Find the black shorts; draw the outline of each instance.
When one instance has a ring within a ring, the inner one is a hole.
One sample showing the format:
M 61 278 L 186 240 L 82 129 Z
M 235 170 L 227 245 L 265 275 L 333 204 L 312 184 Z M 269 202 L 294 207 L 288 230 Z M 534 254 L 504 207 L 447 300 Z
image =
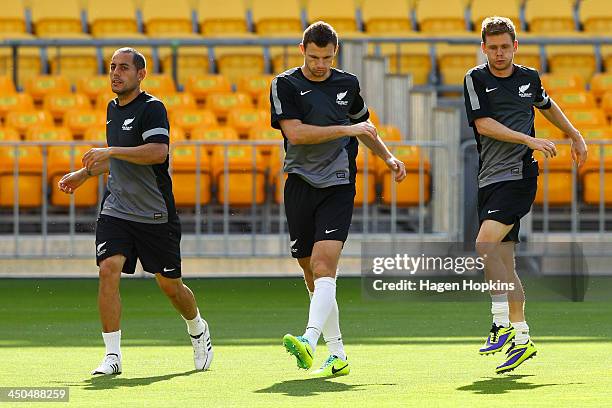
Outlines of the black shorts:
M 520 219 L 527 214 L 530 210 L 535 198 L 537 186 L 537 177 L 533 177 L 518 180 L 504 181 L 488 185 L 478 190 L 478 205 L 479 221 L 481 225 L 487 219 L 494 220 L 506 225 L 513 225 L 513 227 L 501 242 L 506 242 L 510 241 L 519 242 Z
M 181 278 L 181 258 L 180 251 L 181 225 L 178 219 L 160 224 L 152 224 L 136 222 L 101 214 L 97 220 L 96 233 L 96 262 L 98 266 L 103 259 L 119 254 L 126 256 L 122 272 L 128 274 L 134 274 L 137 260 L 139 258 L 145 272 L 158 273 L 167 278 Z
M 354 204 L 355 190 L 354 184 L 345 184 L 322 188 L 316 188 L 310 185 L 299 176 L 290 173 L 285 184 L 284 195 L 285 210 L 289 229 L 291 254 L 295 258 L 302 258 L 311 256 L 313 246 L 315 242 L 326 240 L 346 241 L 351 222 Z

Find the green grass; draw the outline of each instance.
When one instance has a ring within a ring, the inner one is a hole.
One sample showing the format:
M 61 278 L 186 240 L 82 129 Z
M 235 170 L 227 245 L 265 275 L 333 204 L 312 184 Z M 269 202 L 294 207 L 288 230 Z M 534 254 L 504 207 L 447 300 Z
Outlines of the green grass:
M 597 407 L 609 405 L 612 382 L 612 302 L 592 301 L 583 303 L 538 301 L 528 303 L 528 319 L 539 355 L 509 375 L 495 376 L 494 369 L 502 360 L 502 354 L 483 358 L 476 353 L 490 326 L 489 302 L 388 302 L 363 300 L 358 279 L 340 279 L 338 292 L 343 334 L 352 369 L 350 376 L 329 380 L 311 379 L 284 350 L 280 340 L 286 332 L 301 334 L 307 318 L 307 295 L 300 279 L 215 279 L 186 281 L 196 294 L 201 311 L 211 325 L 216 357 L 209 372 L 193 372 L 190 344 L 183 323 L 151 279 L 122 281 L 123 317 L 123 375 L 91 378 L 88 372 L 98 364 L 103 354 L 96 304 L 97 280 L 20 280 L 0 279 L 0 386 L 70 386 L 70 406 L 87 406 L 113 403 L 128 406 L 273 406 L 358 406 L 489 407 L 504 403 L 512 406 Z M 317 366 L 327 357 L 325 344 L 320 343 L 314 360 Z

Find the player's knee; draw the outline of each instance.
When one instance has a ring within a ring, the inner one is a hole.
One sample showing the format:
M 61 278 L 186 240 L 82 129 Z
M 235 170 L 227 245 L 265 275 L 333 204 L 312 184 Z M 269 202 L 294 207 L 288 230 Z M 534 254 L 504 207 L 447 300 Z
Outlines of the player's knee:
M 496 249 L 498 248 L 498 244 L 497 243 L 478 241 L 478 239 L 475 245 L 475 249 L 477 253 L 480 257 L 485 258 L 493 256 L 495 256 L 497 253 Z
M 162 281 L 158 281 L 160 288 L 165 295 L 170 298 L 176 298 L 180 296 L 180 292 L 182 289 L 182 284 L 179 283 L 178 280 L 166 280 Z
M 99 276 L 100 280 L 104 282 L 109 281 L 115 280 L 119 276 L 121 272 L 120 267 L 114 260 L 109 258 L 101 262 L 99 268 Z
M 311 259 L 311 270 L 313 275 L 313 279 L 315 280 L 322 277 L 335 277 L 336 269 L 334 265 L 330 262 L 325 259 Z

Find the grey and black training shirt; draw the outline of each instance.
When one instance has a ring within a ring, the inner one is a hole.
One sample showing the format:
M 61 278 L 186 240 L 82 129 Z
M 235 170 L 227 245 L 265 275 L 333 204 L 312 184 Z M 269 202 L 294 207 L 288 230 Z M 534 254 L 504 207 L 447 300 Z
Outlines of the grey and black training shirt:
M 168 171 L 168 157 L 163 164 L 147 165 L 140 165 L 117 159 L 111 158 L 107 189 L 102 205 L 101 214 L 143 223 L 164 223 L 177 218 L 172 190 L 172 183 Z M 108 103 L 106 131 L 108 146 L 134 147 L 149 143 L 162 143 L 169 144 L 169 124 L 165 107 L 160 100 L 144 92 L 124 106 L 119 106 L 117 98 Z
M 368 109 L 360 94 L 359 81 L 355 75 L 332 68 L 331 74 L 325 81 L 309 81 L 298 66 L 275 77 L 272 82 L 270 94 L 271 110 L 271 123 L 274 128 L 281 129 L 279 121 L 286 119 L 298 119 L 305 124 L 317 126 L 348 125 L 365 121 L 369 118 Z M 358 142 L 354 137 L 344 137 L 318 144 L 298 145 L 291 144 L 283 133 L 286 153 L 284 171 L 297 174 L 314 187 L 321 188 L 355 182 L 356 167 L 355 158 L 357 154 Z
M 533 107 L 540 109 L 548 109 L 551 105 L 549 97 L 543 88 L 538 72 L 534 69 L 514 64 L 512 74 L 508 77 L 497 77 L 492 74 L 487 64 L 482 64 L 468 71 L 464 80 L 464 88 L 465 106 L 469 123 L 474 132 L 480 157 L 479 188 L 498 182 L 538 176 L 538 166 L 532 155 L 532 150 L 525 145 L 501 141 L 479 134 L 474 123 L 477 118 L 489 117 L 513 130 L 535 137 L 534 119 L 535 115 Z

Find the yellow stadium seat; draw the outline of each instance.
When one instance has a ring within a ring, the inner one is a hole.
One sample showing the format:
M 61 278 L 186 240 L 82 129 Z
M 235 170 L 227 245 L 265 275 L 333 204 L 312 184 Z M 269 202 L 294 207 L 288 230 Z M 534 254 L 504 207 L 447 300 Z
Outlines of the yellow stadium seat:
M 41 63 L 40 50 L 36 47 L 20 47 L 18 51 L 18 72 L 17 85 L 22 85 L 26 83 L 29 78 L 40 75 L 41 71 Z M 13 63 L 12 50 L 8 47 L 0 47 L 0 75 L 13 77 Z M 19 39 L 34 39 L 25 34 L 17 38 Z M 0 39 L 11 38 L 15 38 L 17 35 L 9 35 L 6 37 L 0 37 Z
M 212 158 L 213 175 L 217 185 L 217 199 L 220 204 L 225 204 L 226 181 L 224 171 L 225 158 L 227 154 L 228 184 L 228 204 L 234 206 L 240 206 L 251 205 L 251 203 L 259 204 L 263 204 L 265 197 L 266 175 L 266 161 L 264 156 L 256 151 L 253 146 L 239 145 L 230 145 L 226 147 L 222 146 L 218 146 L 214 148 Z M 255 190 L 255 194 L 253 197 L 253 190 Z
M 77 170 L 82 167 L 81 160 L 85 153 L 95 146 L 79 145 L 72 148 L 69 146 L 50 146 L 48 152 L 48 176 L 51 194 L 50 201 L 52 205 L 67 207 L 70 205 L 70 199 L 71 195 L 64 193 L 57 188 L 59 180 L 67 173 L 71 171 Z M 73 193 L 74 199 L 74 205 L 77 207 L 87 207 L 96 206 L 98 202 L 98 177 L 91 177 Z
M 192 109 L 196 109 L 196 102 L 194 97 L 190 94 L 185 92 L 181 93 L 176 92 L 174 93 L 168 93 L 157 95 L 157 96 L 164 104 L 168 112 L 172 112 L 176 110 Z
M 0 118 L 4 119 L 9 112 L 14 111 L 34 110 L 34 105 L 32 97 L 28 94 L 22 93 L 10 93 L 0 93 Z
M 361 8 L 363 21 L 365 26 L 365 31 L 370 34 L 397 34 L 406 33 L 412 31 L 411 22 L 409 16 L 410 14 L 407 2 L 394 0 L 363 0 Z
M 265 140 L 278 141 L 282 141 L 283 137 L 281 131 L 273 128 L 268 125 L 261 125 L 253 127 L 249 131 L 248 138 L 251 140 L 257 140 L 261 141 Z
M 397 142 L 402 141 L 402 136 L 399 128 L 395 126 L 391 125 L 380 125 L 377 129 L 378 134 L 383 141 L 388 142 Z
M 88 141 L 104 142 L 106 144 L 107 141 L 106 136 L 106 125 L 98 125 L 94 126 L 88 128 L 85 132 L 83 136 L 83 140 Z
M 257 96 L 256 106 L 260 109 L 270 110 L 270 99 L 269 92 L 265 92 L 267 93 L 262 93 Z
M 554 74 L 571 74 L 581 76 L 584 82 L 588 82 L 596 70 L 596 61 L 593 46 L 587 45 L 547 45 L 546 50 L 549 62 L 549 70 Z
M 260 35 L 266 35 L 276 33 L 302 32 L 302 27 L 300 17 L 300 8 L 298 0 L 289 0 L 282 2 L 278 2 L 274 0 L 252 0 L 252 11 L 253 21 L 255 25 L 255 31 Z
M 605 93 L 602 99 L 601 106 L 601 108 L 609 120 L 610 119 L 612 118 L 612 91 L 609 92 Z
M 9 127 L 0 127 L 0 141 L 20 141 L 20 136 L 18 132 L 14 129 Z
M 251 75 L 242 77 L 237 85 L 237 90 L 240 92 L 244 92 L 251 95 L 254 100 L 262 93 L 269 94 L 271 83 L 274 76 L 268 75 Z
M 581 0 L 579 6 L 580 21 L 583 25 L 584 31 L 593 34 L 601 34 L 608 35 L 612 30 L 612 9 L 608 0 Z
M 572 124 L 579 128 L 582 126 L 603 126 L 608 124 L 603 110 L 599 109 L 572 109 L 574 110 L 569 110 L 565 113 L 568 118 Z
M 137 33 L 138 30 L 136 18 L 136 7 L 133 0 L 89 0 L 87 9 L 91 32 L 94 37 L 103 37 L 107 34 L 124 33 Z M 121 9 L 121 13 L 116 12 Z
M 418 0 L 416 7 L 416 16 L 421 32 L 429 33 L 452 32 L 467 30 L 464 18 L 465 10 L 465 4 L 463 0 L 445 0 L 442 8 L 440 2 L 435 0 Z
M 398 206 L 418 206 L 421 198 L 419 192 L 419 161 L 422 161 L 423 175 L 423 184 L 424 196 L 422 197 L 423 203 L 429 202 L 430 196 L 430 186 L 429 163 L 417 146 L 395 146 L 390 149 L 394 155 L 406 165 L 407 174 L 406 178 L 402 183 L 396 184 L 396 201 Z M 382 202 L 387 205 L 391 205 L 392 193 L 392 183 L 396 183 L 391 178 L 391 173 L 388 167 L 383 163 L 379 162 L 378 170 L 382 183 Z
M 589 154 L 586 162 L 581 171 L 583 179 L 583 199 L 585 203 L 593 205 L 599 204 L 601 194 L 603 193 L 604 203 L 608 204 L 612 203 L 612 190 L 610 181 L 612 178 L 612 151 L 612 145 L 607 144 L 602 147 L 593 144 L 589 149 Z M 600 166 L 603 166 L 604 171 L 603 192 L 600 188 Z
M 231 110 L 227 116 L 227 125 L 234 128 L 238 131 L 239 135 L 246 138 L 251 128 L 265 125 L 269 119 L 269 111 L 257 109 L 258 108 L 237 108 Z
M 43 104 L 43 109 L 48 110 L 53 115 L 54 119 L 58 120 L 64 117 L 65 113 L 71 110 L 87 110 L 91 109 L 91 104 L 88 97 L 84 94 L 72 93 L 56 93 L 52 94 L 49 94 L 45 96 Z
M 277 46 L 275 47 L 270 47 L 270 52 L 272 63 L 272 69 L 274 74 L 278 74 L 295 67 L 303 65 L 304 58 L 297 47 L 289 46 L 291 47 L 283 47 Z M 333 66 L 335 66 L 335 60 Z
M 209 71 L 209 60 L 207 47 L 198 46 L 178 47 L 177 54 L 177 80 L 179 84 L 185 84 L 191 76 L 200 75 Z M 173 76 L 173 58 L 171 50 L 160 48 L 159 53 L 162 71 L 169 76 Z
M 215 0 L 199 0 L 198 16 L 201 32 L 203 36 L 214 35 L 223 35 L 241 33 L 246 33 L 248 30 L 246 18 L 246 9 L 244 0 L 225 0 L 222 7 L 219 7 L 219 3 Z
M 47 94 L 58 93 L 67 93 L 71 91 L 69 82 L 64 76 L 42 75 L 41 75 L 28 79 L 25 86 L 25 91 L 31 95 L 35 102 L 41 102 Z
M 549 171 L 547 179 L 545 176 L 543 170 L 537 179 L 537 188 L 535 200 L 535 203 L 539 205 L 543 205 L 545 201 L 545 192 L 548 194 L 546 198 L 549 206 L 559 206 L 570 205 L 572 194 L 571 171 Z M 547 182 L 547 188 L 543 185 Z
M 546 165 L 550 171 L 571 171 L 572 161 L 570 145 L 564 144 L 556 144 L 557 155 L 555 157 L 547 159 L 542 152 L 538 151 L 533 151 L 533 157 L 538 161 L 538 165 L 541 173 L 543 173 Z
M 568 73 L 564 73 L 562 74 L 543 74 L 541 77 L 542 84 L 546 91 L 550 93 L 554 93 L 564 91 L 583 91 L 585 88 L 585 81 L 581 76 Z
M 58 52 L 54 50 L 49 53 L 50 71 L 52 75 L 60 75 L 66 78 L 72 83 L 76 83 L 84 76 L 90 76 L 98 74 L 98 64 L 95 47 L 61 47 Z
M 199 157 L 197 153 L 198 147 L 194 145 L 181 145 L 172 147 L 171 154 L 173 186 L 173 190 L 176 206 L 192 206 L 196 205 L 198 195 L 197 184 L 197 170 L 199 165 L 200 174 L 199 199 L 201 205 L 209 204 L 211 197 L 211 185 L 210 162 L 209 156 L 205 150 L 205 146 L 201 146 Z
M 528 0 L 525 4 L 525 17 L 529 27 L 529 31 L 533 33 L 549 34 L 556 33 L 571 32 L 575 30 L 573 15 L 572 4 L 570 0 Z
M 517 64 L 533 68 L 541 71 L 542 69 L 540 51 L 539 45 L 527 44 L 523 44 L 519 43 L 518 50 L 515 54 L 514 59 L 514 63 Z M 525 39 L 528 35 L 521 33 L 518 35 L 520 36 L 519 41 Z
M 166 94 L 176 92 L 176 88 L 173 80 L 171 76 L 164 74 L 148 74 L 145 78 L 141 83 L 141 88 L 149 93 L 154 95 L 161 94 Z
M 19 146 L 16 153 L 14 146 L 4 146 L 0 148 L 0 207 L 12 207 L 16 199 L 14 192 L 14 188 L 16 180 L 13 175 L 15 159 L 18 161 L 19 175 L 17 183 L 17 187 L 19 196 L 18 203 L 20 207 L 32 208 L 42 205 L 42 172 L 43 160 L 41 150 L 36 146 Z
M 385 56 L 389 58 L 388 67 L 389 73 L 396 74 L 411 74 L 413 79 L 413 83 L 417 85 L 427 84 L 431 70 L 431 62 L 429 44 L 419 42 L 417 43 L 405 43 L 399 44 L 399 51 L 396 43 L 381 43 L 378 47 L 381 56 Z M 374 55 L 376 48 L 375 43 L 370 43 L 369 50 L 369 54 Z
M 252 107 L 252 99 L 245 93 L 236 92 L 234 93 L 214 93 L 209 95 L 206 100 L 206 108 L 212 110 L 218 118 L 224 120 L 230 111 L 239 108 L 248 108 Z
M 22 111 L 12 111 L 7 114 L 5 122 L 6 126 L 14 128 L 24 137 L 29 127 L 44 125 L 53 125 L 53 116 L 47 111 L 24 110 Z
M 221 46 L 215 48 L 215 55 L 218 71 L 222 75 L 226 76 L 231 83 L 236 83 L 242 77 L 246 75 L 258 75 L 264 73 L 265 65 L 261 47 L 249 46 L 245 46 L 225 47 Z
M 171 126 L 169 134 L 170 142 L 171 143 L 183 141 L 187 140 L 187 135 L 184 129 L 178 126 Z
M 547 125 L 541 126 L 540 124 L 536 125 L 536 137 L 539 138 L 551 140 L 561 140 L 565 138 L 564 133 L 553 125 L 549 123 Z
M 356 193 L 354 201 L 355 205 L 361 205 L 365 202 L 372 205 L 376 198 L 376 173 L 377 175 L 375 154 L 363 145 L 360 145 L 356 159 L 356 164 L 357 170 L 355 183 Z M 368 171 L 367 180 L 365 174 L 365 164 L 367 162 Z M 365 191 L 367 185 L 367 194 Z M 367 150 L 367 154 L 363 151 Z
M 2 12 L 0 15 L 0 33 L 4 34 L 21 33 L 26 33 L 25 11 L 24 2 L 23 0 L 12 0 L 12 1 L 2 3 Z
M 588 126 L 580 129 L 582 135 L 587 143 L 591 140 L 612 140 L 612 127 L 608 126 Z M 597 149 L 598 147 L 594 145 L 593 149 Z
M 368 106 L 369 115 L 369 119 L 376 127 L 380 126 L 380 122 L 379 117 L 375 110 L 373 108 L 369 107 Z
M 519 7 L 517 2 L 513 1 L 499 2 L 494 3 L 489 0 L 472 0 L 471 5 L 471 20 L 475 31 L 480 33 L 483 20 L 487 17 L 492 16 L 504 16 L 511 19 L 515 25 L 515 29 L 519 30 L 520 26 Z
M 14 94 L 16 91 L 16 89 L 12 79 L 13 78 L 8 75 L 0 75 L 0 93 L 3 94 Z
M 201 127 L 210 127 L 218 125 L 217 119 L 214 113 L 209 110 L 189 109 L 181 110 L 176 110 L 172 113 L 171 118 L 172 122 L 191 134 L 194 128 Z
M 612 45 L 602 45 L 601 48 L 601 53 L 604 64 L 604 70 L 607 72 L 612 72 Z
M 612 73 L 596 73 L 591 80 L 590 87 L 592 92 L 596 99 L 601 99 L 606 92 L 612 92 Z
M 440 73 L 444 84 L 451 85 L 458 85 L 462 84 L 466 73 L 469 69 L 477 65 L 477 58 L 478 46 L 437 44 L 437 54 Z
M 73 110 L 66 113 L 64 117 L 64 126 L 68 127 L 72 132 L 75 138 L 81 138 L 90 127 L 104 125 L 106 121 L 106 111 L 88 110 Z
M 46 126 L 36 126 L 29 129 L 26 133 L 25 140 L 36 141 L 68 141 L 72 140 L 72 134 L 70 130 L 65 127 Z
M 311 23 L 322 20 L 332 25 L 339 34 L 341 36 L 346 33 L 358 32 L 357 22 L 355 16 L 356 13 L 354 0 L 336 0 L 332 1 L 324 0 L 309 0 L 307 3 L 307 13 L 308 19 Z
M 552 95 L 553 99 L 563 110 L 570 109 L 589 109 L 597 107 L 595 99 L 591 93 L 584 91 L 563 91 L 561 92 L 556 92 Z
M 191 76 L 185 84 L 185 91 L 191 93 L 199 103 L 203 103 L 208 95 L 211 93 L 226 92 L 231 92 L 231 85 L 228 79 L 222 75 L 202 74 L 203 75 Z
M 96 97 L 95 108 L 97 110 L 98 110 L 106 112 L 109 102 L 117 97 L 117 95 L 111 91 L 106 91 L 101 93 Z
M 87 95 L 91 102 L 95 102 L 98 96 L 103 93 L 112 93 L 111 89 L 110 82 L 108 75 L 95 75 L 80 78 L 76 84 L 76 91 L 83 94 Z
M 195 128 L 192 132 L 191 136 L 191 140 L 195 140 L 211 142 L 219 142 L 231 140 L 238 140 L 239 136 L 235 129 L 225 126 L 211 126 L 205 127 Z M 206 144 L 208 145 L 204 145 L 208 153 L 212 154 L 213 150 L 215 146 L 211 144 Z
M 32 19 L 36 34 L 40 37 L 54 37 L 60 34 L 82 34 L 81 16 L 82 4 L 79 0 L 56 0 L 52 1 L 44 0 L 29 0 L 31 4 Z
M 164 36 L 180 34 L 192 34 L 191 9 L 189 0 L 175 0 L 171 2 L 164 0 L 148 0 L 143 3 L 141 8 L 147 34 L 155 36 L 161 35 Z

